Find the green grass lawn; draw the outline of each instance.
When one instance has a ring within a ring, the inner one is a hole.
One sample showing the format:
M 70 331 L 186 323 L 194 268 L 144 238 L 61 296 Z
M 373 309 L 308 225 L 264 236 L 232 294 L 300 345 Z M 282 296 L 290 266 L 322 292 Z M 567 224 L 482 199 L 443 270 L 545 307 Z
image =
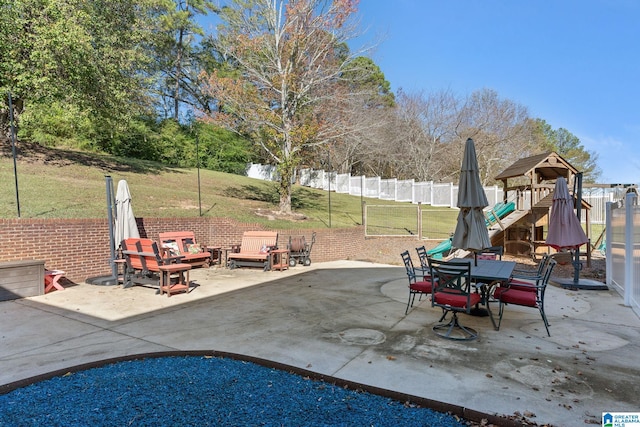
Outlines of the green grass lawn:
M 128 181 L 134 213 L 137 217 L 172 217 L 199 216 L 232 218 L 241 222 L 262 223 L 271 228 L 317 228 L 329 226 L 329 197 L 326 191 L 294 185 L 292 201 L 295 213 L 303 215 L 305 219 L 275 219 L 263 215 L 278 209 L 278 197 L 275 183 L 247 177 L 200 169 L 200 198 L 199 198 L 197 169 L 172 168 L 156 163 L 91 153 L 21 144 L 16 166 L 21 218 L 103 218 L 107 216 L 105 175 L 112 176 L 114 192 L 120 179 Z M 362 224 L 362 202 L 378 205 L 403 205 L 407 204 L 335 193 L 331 193 L 331 227 L 355 227 Z M 0 153 L 0 218 L 17 218 L 16 191 L 13 161 L 10 150 L 5 146 Z

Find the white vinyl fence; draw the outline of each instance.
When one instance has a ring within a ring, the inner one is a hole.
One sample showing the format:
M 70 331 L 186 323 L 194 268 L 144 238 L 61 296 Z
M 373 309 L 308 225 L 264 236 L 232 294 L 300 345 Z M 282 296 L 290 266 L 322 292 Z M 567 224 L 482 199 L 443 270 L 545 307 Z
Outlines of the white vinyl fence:
M 309 169 L 301 169 L 297 178 L 303 186 L 370 198 L 428 205 L 439 207 L 456 208 L 458 187 L 452 183 L 417 182 L 413 180 L 383 179 L 379 177 L 354 176 L 321 170 Z M 583 189 L 582 198 L 591 205 L 590 214 L 590 222 L 593 228 L 589 233 L 592 239 L 598 238 L 606 220 L 606 203 L 621 199 L 626 189 L 617 189 L 596 187 Z M 247 176 L 254 178 L 273 181 L 278 179 L 276 166 L 256 164 L 247 165 Z M 490 208 L 503 200 L 503 190 L 497 186 L 484 187 L 489 203 Z M 525 194 L 524 198 L 525 202 L 524 209 L 529 209 L 528 203 L 529 197 Z M 583 209 L 581 221 L 586 225 L 586 213 Z M 512 200 L 516 193 L 508 195 L 508 200 Z
M 583 191 L 582 199 L 591 205 L 590 214 L 590 222 L 593 224 L 605 224 L 606 220 L 606 202 L 613 202 L 618 199 L 613 192 L 606 193 L 595 196 L 589 195 L 587 191 Z M 586 221 L 585 211 L 583 209 L 582 213 L 583 215 L 582 222 Z
M 321 170 L 309 169 L 301 169 L 297 178 L 303 186 L 357 196 L 401 202 L 419 203 L 433 206 L 455 208 L 457 203 L 458 186 L 451 183 L 417 182 L 413 180 L 385 179 L 378 177 L 354 176 Z M 274 180 L 278 178 L 275 166 L 255 164 L 250 164 L 247 168 L 247 176 L 254 178 L 266 180 Z M 495 185 L 484 188 L 489 202 L 489 206 L 493 206 L 503 200 L 503 192 L 501 188 Z
M 624 199 L 617 202 L 608 202 L 606 208 L 606 279 L 607 285 L 613 287 L 623 296 L 625 305 L 631 307 L 638 316 L 640 316 L 640 208 L 637 194 L 629 192 Z

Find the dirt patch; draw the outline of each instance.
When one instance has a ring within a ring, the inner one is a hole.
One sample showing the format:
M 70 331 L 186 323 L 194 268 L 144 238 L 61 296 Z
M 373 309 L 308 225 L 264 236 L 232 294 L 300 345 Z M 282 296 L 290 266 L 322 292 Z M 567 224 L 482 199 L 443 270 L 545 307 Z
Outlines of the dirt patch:
M 36 143 L 25 141 L 18 141 L 16 144 L 16 157 L 20 162 L 37 165 L 40 164 L 62 167 L 76 164 L 94 167 L 105 171 L 130 172 L 152 172 L 153 170 L 165 168 L 159 167 L 147 162 L 138 161 L 133 164 L 128 164 L 118 160 L 112 156 L 105 154 L 85 152 L 79 150 L 61 147 L 46 147 Z M 0 157 L 13 157 L 12 142 L 8 139 L 0 137 Z
M 414 238 L 367 238 L 362 248 L 361 253 L 354 257 L 355 260 L 394 265 L 402 265 L 402 260 L 399 254 L 408 249 L 415 263 L 417 261 L 417 255 L 414 248 L 424 245 L 428 250 L 436 246 L 440 242 L 436 241 L 421 241 Z M 585 258 L 583 261 L 583 267 L 580 273 L 580 278 L 590 279 L 605 282 L 606 262 L 605 258 L 594 251 L 589 266 Z M 537 266 L 538 261 L 530 257 L 522 256 L 515 256 L 507 254 L 502 258 L 505 260 L 514 261 L 518 264 L 517 268 L 535 270 Z M 563 261 L 558 263 L 553 272 L 553 277 L 566 278 L 573 278 L 574 274 L 574 267 L 572 263 Z
M 258 209 L 254 211 L 256 215 L 266 218 L 270 220 L 281 220 L 294 221 L 298 222 L 299 221 L 303 221 L 307 219 L 307 216 L 302 214 L 293 212 L 291 213 L 283 213 L 278 211 L 263 209 Z

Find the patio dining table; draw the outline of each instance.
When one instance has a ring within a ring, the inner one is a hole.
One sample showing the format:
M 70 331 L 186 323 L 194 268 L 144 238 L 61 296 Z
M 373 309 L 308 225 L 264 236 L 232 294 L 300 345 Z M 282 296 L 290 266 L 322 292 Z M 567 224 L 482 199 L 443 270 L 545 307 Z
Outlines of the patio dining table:
M 512 261 L 492 260 L 478 260 L 475 263 L 473 259 L 455 258 L 450 262 L 470 262 L 471 270 L 470 275 L 474 285 L 481 293 L 482 303 L 487 309 L 488 314 L 494 327 L 497 328 L 490 309 L 489 304 L 490 297 L 494 288 L 499 284 L 509 280 L 517 263 Z
M 487 281 L 496 282 L 505 281 L 510 278 L 517 263 L 512 261 L 492 260 L 478 260 L 476 265 L 472 259 L 471 266 L 471 275 L 473 280 L 487 282 Z

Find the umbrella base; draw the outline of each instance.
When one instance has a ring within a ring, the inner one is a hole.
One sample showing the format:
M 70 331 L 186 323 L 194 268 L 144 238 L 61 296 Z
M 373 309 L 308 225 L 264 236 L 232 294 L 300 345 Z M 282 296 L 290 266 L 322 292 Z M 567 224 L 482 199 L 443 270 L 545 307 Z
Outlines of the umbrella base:
M 489 315 L 489 313 L 487 309 L 482 308 L 478 307 L 475 307 L 470 310 L 469 315 L 475 316 L 478 317 L 488 317 Z
M 100 276 L 87 278 L 85 281 L 86 283 L 94 285 L 107 286 L 115 285 L 119 284 L 118 277 L 116 277 L 112 275 L 108 276 Z
M 609 290 L 608 286 L 604 283 L 599 281 L 588 279 L 579 279 L 576 283 L 573 279 L 561 278 L 552 278 L 551 281 L 556 284 L 566 289 L 576 289 L 599 290 Z

